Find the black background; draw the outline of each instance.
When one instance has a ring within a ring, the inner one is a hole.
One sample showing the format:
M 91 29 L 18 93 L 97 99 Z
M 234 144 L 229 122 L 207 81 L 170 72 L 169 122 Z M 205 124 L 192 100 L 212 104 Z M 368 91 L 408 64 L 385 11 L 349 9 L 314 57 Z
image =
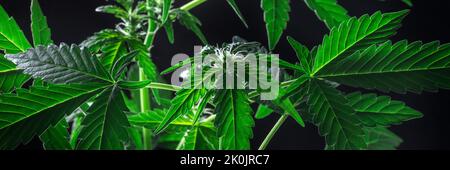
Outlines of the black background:
M 438 93 L 409 94 L 405 95 L 389 94 L 395 99 L 404 101 L 408 105 L 424 113 L 424 118 L 407 122 L 401 125 L 390 128 L 405 140 L 399 149 L 450 149 L 450 122 L 450 107 L 448 107 L 450 96 L 450 91 L 443 90 Z M 52 30 L 52 37 L 55 43 L 79 43 L 92 34 L 105 28 L 113 28 L 117 20 L 110 15 L 97 13 L 93 10 L 98 6 L 109 3 L 103 0 L 40 0 L 41 5 L 48 20 L 49 25 Z M 249 30 L 244 27 L 225 0 L 211 0 L 190 11 L 203 22 L 202 28 L 210 44 L 219 44 L 230 41 L 233 35 L 238 35 L 250 41 L 259 41 L 267 45 L 267 41 L 262 12 L 260 8 L 260 0 L 236 0 L 248 22 Z M 416 0 L 410 14 L 404 21 L 403 26 L 392 40 L 396 41 L 404 39 L 411 41 L 421 40 L 427 42 L 438 40 L 444 43 L 450 42 L 448 31 L 450 30 L 448 15 L 449 1 L 443 0 Z M 291 0 L 291 6 L 290 21 L 283 37 L 275 50 L 284 59 L 293 62 L 297 61 L 295 55 L 285 39 L 286 34 L 291 36 L 309 47 L 320 44 L 323 36 L 329 31 L 306 6 L 302 0 Z M 318 135 L 317 129 L 309 123 L 306 128 L 301 128 L 292 120 L 288 120 L 281 128 L 270 144 L 268 149 L 324 149 L 324 139 Z M 169 44 L 163 31 L 158 34 L 153 52 L 153 60 L 161 70 L 169 67 L 171 58 L 175 54 L 180 53 L 193 54 L 193 45 L 201 45 L 200 41 L 190 32 L 176 23 L 175 28 L 175 45 Z M 390 0 L 383 2 L 376 0 L 339 0 L 352 16 L 359 16 L 365 13 L 371 14 L 378 10 L 385 12 L 396 11 L 409 7 L 397 0 Z M 31 41 L 30 24 L 29 0 L 0 0 L 0 4 L 14 17 L 27 36 Z M 268 118 L 256 121 L 252 143 L 256 149 L 275 122 L 279 115 L 272 115 Z M 34 139 L 30 144 L 21 147 L 18 149 L 41 149 L 42 147 L 38 139 Z M 176 7 L 190 1 L 187 0 L 176 0 Z M 348 92 L 361 89 L 340 88 Z

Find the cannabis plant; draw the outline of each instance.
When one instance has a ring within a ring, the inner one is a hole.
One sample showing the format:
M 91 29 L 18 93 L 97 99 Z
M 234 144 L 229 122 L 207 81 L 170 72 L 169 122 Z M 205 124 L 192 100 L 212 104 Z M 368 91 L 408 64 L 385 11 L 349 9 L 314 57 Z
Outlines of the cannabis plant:
M 281 39 L 289 21 L 290 0 L 261 0 L 260 6 L 264 13 L 268 42 L 267 49 L 259 42 L 250 42 L 235 36 L 232 41 L 219 46 L 209 44 L 201 29 L 201 21 L 188 11 L 208 1 L 194 0 L 177 8 L 171 0 L 115 0 L 109 5 L 98 7 L 96 11 L 110 14 L 119 19 L 115 28 L 106 29 L 96 33 L 79 44 L 54 44 L 43 12 L 37 0 L 31 0 L 31 11 L 32 45 L 13 19 L 0 5 L 0 149 L 14 149 L 38 136 L 46 149 L 71 150 L 77 149 L 138 150 L 163 149 L 196 150 L 242 150 L 251 149 L 250 141 L 253 135 L 254 119 L 262 119 L 276 112 L 280 117 L 258 149 L 265 149 L 281 125 L 290 117 L 303 127 L 308 123 L 318 127 L 319 134 L 325 138 L 326 144 L 325 149 L 394 149 L 401 143 L 401 139 L 387 128 L 406 121 L 422 117 L 421 113 L 387 96 L 357 92 L 347 94 L 338 90 L 338 86 L 348 86 L 387 93 L 408 93 L 435 92 L 440 89 L 450 89 L 450 44 L 441 44 L 437 41 L 428 43 L 403 41 L 393 42 L 388 39 L 396 33 L 409 10 L 388 13 L 378 12 L 357 17 L 349 16 L 346 10 L 335 0 L 304 0 L 306 4 L 329 29 L 322 43 L 312 48 L 308 48 L 292 37 L 286 37 L 298 57 L 298 62 L 289 62 L 272 53 Z M 193 56 L 184 58 L 169 68 L 163 70 L 154 64 L 158 57 L 151 57 L 152 47 L 158 48 L 153 39 L 163 30 L 171 43 L 175 42 L 173 25 L 176 21 L 198 36 L 204 46 Z M 272 93 L 266 84 L 254 84 L 247 77 L 252 76 L 265 79 L 268 84 L 275 83 L 277 93 Z M 235 0 L 226 1 L 246 27 L 246 21 Z M 169 84 L 161 75 L 171 73 L 181 84 Z M 224 88 L 223 75 L 239 80 Z M 234 64 L 243 66 L 243 72 L 233 68 Z M 258 64 L 251 65 L 252 58 L 258 60 Z M 210 62 L 195 62 L 199 58 Z M 412 5 L 409 0 L 403 0 L 407 5 Z M 270 64 L 260 64 L 261 60 Z

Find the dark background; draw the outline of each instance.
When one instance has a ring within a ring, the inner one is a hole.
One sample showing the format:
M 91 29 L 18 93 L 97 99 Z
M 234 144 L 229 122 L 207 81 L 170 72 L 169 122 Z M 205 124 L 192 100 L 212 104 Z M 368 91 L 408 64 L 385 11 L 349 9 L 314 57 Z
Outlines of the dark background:
M 443 90 L 438 93 L 409 94 L 405 95 L 389 94 L 395 99 L 404 101 L 408 105 L 424 113 L 424 118 L 407 122 L 401 125 L 390 128 L 405 140 L 399 149 L 450 149 L 450 122 L 450 107 L 448 107 L 450 96 L 450 91 Z M 94 10 L 97 6 L 107 4 L 105 0 L 40 0 L 41 5 L 48 20 L 49 25 L 52 30 L 52 37 L 55 43 L 79 43 L 92 34 L 105 28 L 113 28 L 117 20 L 110 15 L 97 13 Z M 233 35 L 238 35 L 250 41 L 258 41 L 267 45 L 267 41 L 262 12 L 260 8 L 260 0 L 236 0 L 249 25 L 249 29 L 245 28 L 233 11 L 224 0 L 211 0 L 190 11 L 203 22 L 202 29 L 211 44 L 219 44 L 230 41 Z M 450 42 L 449 35 L 450 26 L 447 13 L 450 6 L 450 1 L 438 0 L 416 0 L 410 14 L 404 21 L 403 26 L 392 40 L 396 41 L 404 39 L 411 41 L 421 40 L 427 42 L 438 40 L 444 43 Z M 323 36 L 329 31 L 324 24 L 309 10 L 302 0 L 291 0 L 291 6 L 290 21 L 283 37 L 275 50 L 284 59 L 293 62 L 297 61 L 295 55 L 285 39 L 286 34 L 291 36 L 309 47 L 320 44 Z M 324 149 L 324 139 L 318 135 L 317 128 L 310 124 L 305 128 L 301 128 L 292 120 L 288 120 L 281 128 L 269 145 L 269 149 Z M 200 41 L 190 32 L 176 23 L 175 28 L 175 45 L 169 44 L 163 31 L 158 34 L 153 52 L 153 60 L 161 70 L 169 67 L 171 58 L 174 54 L 181 53 L 193 54 L 193 45 L 201 45 Z M 375 0 L 340 0 L 339 3 L 345 7 L 351 16 L 359 16 L 365 13 L 371 14 L 378 10 L 385 12 L 396 11 L 409 7 L 398 0 L 393 0 L 382 2 Z M 31 41 L 30 24 L 29 0 L 1 0 L 0 3 L 16 20 Z M 277 119 L 279 115 L 271 115 L 267 119 L 257 120 L 254 130 L 253 147 L 258 147 Z M 30 144 L 20 147 L 20 149 L 41 149 L 42 147 L 37 137 Z M 190 1 L 187 0 L 176 0 L 176 7 Z M 361 89 L 341 88 L 345 91 L 352 91 Z

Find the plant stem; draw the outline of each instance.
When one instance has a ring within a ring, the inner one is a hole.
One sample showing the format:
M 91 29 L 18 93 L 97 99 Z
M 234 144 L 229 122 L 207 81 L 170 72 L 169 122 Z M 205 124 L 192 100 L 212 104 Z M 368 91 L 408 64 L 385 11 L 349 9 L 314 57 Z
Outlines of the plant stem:
M 260 146 L 258 150 L 265 150 L 269 143 L 272 139 L 283 123 L 285 122 L 289 115 L 287 114 L 283 114 L 276 123 L 271 130 L 264 140 L 263 142 Z
M 192 0 L 192 1 L 186 4 L 179 8 L 182 10 L 188 11 L 207 1 L 208 0 Z

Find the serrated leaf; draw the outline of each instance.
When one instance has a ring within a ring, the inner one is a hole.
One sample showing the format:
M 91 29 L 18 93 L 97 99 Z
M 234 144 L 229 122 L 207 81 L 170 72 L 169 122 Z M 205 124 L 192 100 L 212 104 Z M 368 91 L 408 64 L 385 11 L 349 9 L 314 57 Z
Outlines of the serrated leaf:
M 68 128 L 69 126 L 64 117 L 59 123 L 54 126 L 49 127 L 44 133 L 40 135 L 40 138 L 44 146 L 45 151 L 46 150 L 69 150 L 73 149 L 70 144 L 69 141 L 69 135 Z
M 179 141 L 178 145 L 176 149 L 179 150 L 216 150 L 218 147 L 218 141 L 219 141 L 216 135 L 217 134 L 216 129 L 217 128 L 206 128 L 198 126 L 196 126 L 192 128 L 187 130 L 183 135 L 183 136 Z
M 144 88 L 150 84 L 152 82 L 149 80 L 145 80 L 143 81 L 119 81 L 117 84 L 119 87 L 123 89 L 136 90 L 143 88 Z
M 9 54 L 5 57 L 16 64 L 18 68 L 23 69 L 23 73 L 29 74 L 34 78 L 40 78 L 46 81 L 57 84 L 78 83 L 107 82 L 112 82 L 111 77 L 100 64 L 96 57 L 91 56 L 87 49 L 81 48 L 76 45 L 70 47 L 65 44 L 61 44 L 59 47 L 55 45 L 51 45 L 47 47 L 39 46 L 24 53 L 18 54 Z
M 35 47 L 39 45 L 49 45 L 53 43 L 52 39 L 51 38 L 51 31 L 49 27 L 48 28 L 47 20 L 43 13 L 39 3 L 38 0 L 32 0 L 31 5 L 31 23 L 33 42 Z
M 51 125 L 57 124 L 65 114 L 70 113 L 87 100 L 96 94 L 106 86 L 92 85 L 48 85 L 48 87 L 32 87 L 28 90 L 20 89 L 16 90 L 16 94 L 6 94 L 0 95 L 0 107 L 2 108 L 0 112 L 0 149 L 10 149 L 14 148 L 21 143 L 27 143 L 36 135 L 40 135 Z
M 275 48 L 279 41 L 281 37 L 283 32 L 286 28 L 289 20 L 290 4 L 289 6 L 290 1 L 288 0 L 262 0 L 261 3 L 261 8 L 263 9 L 264 13 L 264 20 L 266 24 L 266 28 L 268 37 L 269 49 L 271 50 L 275 49 Z
M 295 50 L 296 54 L 297 57 L 303 69 L 306 73 L 309 73 L 311 70 L 311 66 L 310 64 L 312 60 L 311 58 L 309 49 L 305 46 L 300 43 L 291 37 L 289 35 L 287 39 L 292 48 Z
M 79 136 L 80 140 L 79 144 L 77 145 L 77 149 L 81 149 L 98 150 L 103 149 L 116 150 L 120 150 L 124 149 L 124 143 L 128 138 L 127 126 L 129 128 L 129 123 L 124 112 L 128 110 L 124 103 L 122 94 L 117 87 L 110 87 L 102 92 L 87 111 L 87 115 L 83 121 L 82 125 L 82 129 Z
M 272 113 L 273 113 L 273 110 L 267 106 L 262 104 L 261 103 L 258 107 L 258 108 L 255 115 L 255 119 L 263 119 L 268 116 Z
M 18 25 L 13 18 L 8 16 L 8 15 L 2 6 L 0 4 L 0 50 L 2 50 L 6 53 L 12 54 L 26 51 L 27 49 L 31 48 L 31 46 L 24 34 Z
M 347 104 L 348 102 L 346 98 L 341 93 L 324 82 L 317 80 L 311 80 L 310 82 L 309 97 L 307 102 L 309 107 L 309 111 L 312 116 L 312 122 L 318 126 L 320 135 L 325 136 L 326 144 L 326 149 L 336 150 L 359 149 L 366 149 L 366 144 L 364 138 L 364 132 L 362 129 L 361 122 L 356 115 L 354 110 Z
M 125 72 L 128 67 L 136 57 L 139 53 L 138 51 L 134 51 L 127 54 L 120 56 L 119 57 L 113 64 L 110 71 L 111 75 L 113 75 L 114 80 L 118 80 L 123 73 Z
M 1 54 L 0 55 L 0 93 L 5 93 L 10 92 L 16 88 L 19 88 L 28 80 L 29 76 L 25 75 L 19 70 L 17 70 L 15 64 L 8 60 Z
M 408 44 L 407 41 L 402 41 L 393 45 L 389 41 L 380 46 L 372 46 L 363 51 L 359 51 L 338 63 L 328 67 L 321 72 L 319 77 L 323 78 L 354 87 L 362 87 L 368 89 L 376 89 L 385 92 L 389 92 L 404 93 L 408 92 L 419 93 L 423 91 L 429 91 L 434 92 L 441 88 L 444 89 L 450 89 L 450 56 L 450 44 L 441 45 L 437 41 L 425 44 L 421 42 L 415 42 Z
M 155 131 L 156 134 L 160 133 L 172 122 L 181 116 L 188 113 L 195 105 L 204 95 L 206 91 L 203 89 L 189 88 L 191 89 L 183 88 L 177 92 L 175 97 L 173 98 L 171 102 L 172 104 L 169 109 L 167 114 L 165 115 L 164 119 Z
M 200 28 L 201 24 L 201 23 L 198 18 L 193 15 L 187 11 L 182 10 L 178 10 L 178 19 L 181 25 L 185 26 L 187 29 L 195 33 L 197 37 L 201 40 L 204 45 L 207 45 L 208 43 L 207 39 L 206 38 Z
M 235 90 L 221 89 L 216 91 L 216 95 L 214 99 L 216 118 L 214 123 L 217 128 L 217 134 L 219 137 L 219 149 L 224 150 L 245 150 L 250 149 L 250 140 L 253 136 L 253 132 L 252 129 L 254 125 L 254 121 L 252 115 L 252 110 L 249 103 L 248 98 L 246 94 L 243 90 Z
M 100 60 L 102 64 L 105 68 L 107 70 L 111 70 L 111 69 L 113 65 L 119 58 L 127 53 L 127 49 L 124 41 L 119 39 L 110 41 L 109 42 L 104 44 L 101 49 L 102 53 L 100 57 Z
M 315 75 L 319 74 L 325 68 L 336 63 L 352 54 L 358 50 L 364 49 L 372 45 L 386 42 L 389 37 L 393 36 L 401 25 L 402 19 L 408 14 L 409 10 L 404 10 L 404 11 L 382 14 L 380 11 L 370 16 L 368 15 L 364 15 L 358 19 L 352 18 L 340 24 L 339 27 L 335 27 L 331 30 L 330 34 L 325 36 L 322 43 L 318 48 L 315 60 L 312 74 Z
M 402 102 L 393 100 L 389 97 L 385 96 L 378 96 L 374 94 L 362 94 L 358 92 L 347 95 L 346 97 L 349 101 L 349 105 L 353 107 L 357 113 L 358 117 L 362 120 L 365 125 L 373 127 L 377 125 L 383 126 L 387 126 L 400 124 L 403 122 L 422 117 L 423 115 L 419 112 L 407 106 Z
M 368 146 L 368 150 L 395 150 L 403 141 L 402 139 L 392 132 L 385 127 L 374 127 L 370 128 L 364 128 L 364 130 L 366 134 L 366 141 Z
M 345 21 L 351 17 L 347 15 L 347 10 L 340 5 L 338 4 L 337 0 L 305 0 L 305 2 L 309 8 L 315 12 L 318 18 L 326 24 L 329 29 L 338 26 L 341 22 Z
M 239 8 L 235 1 L 236 0 L 227 0 L 228 3 L 232 8 L 236 14 L 239 18 L 246 28 L 248 28 L 248 25 Z

